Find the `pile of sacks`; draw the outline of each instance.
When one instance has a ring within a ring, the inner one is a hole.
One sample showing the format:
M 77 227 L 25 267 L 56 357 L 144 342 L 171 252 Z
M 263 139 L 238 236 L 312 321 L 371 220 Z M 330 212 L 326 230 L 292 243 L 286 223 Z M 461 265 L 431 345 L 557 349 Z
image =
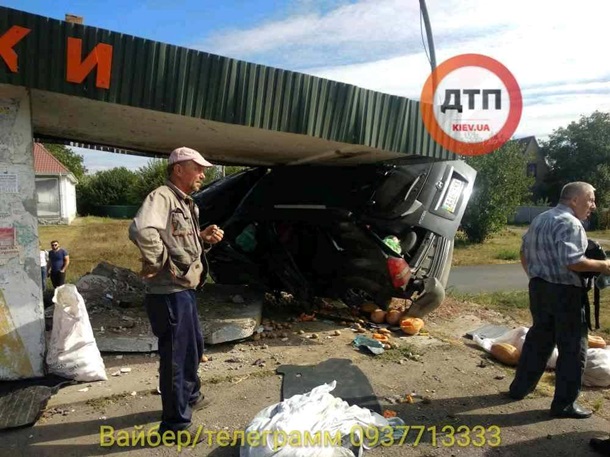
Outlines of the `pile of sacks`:
M 505 364 L 512 366 L 517 365 L 529 327 L 519 327 L 509 331 L 497 338 L 482 338 L 476 335 L 473 338 L 476 343 L 496 359 Z M 588 341 L 587 362 L 583 378 L 583 384 L 587 386 L 593 386 L 606 387 L 610 386 L 610 349 L 602 338 L 598 336 L 589 335 Z M 547 363 L 547 369 L 555 369 L 558 355 L 558 351 L 556 347 L 553 352 Z

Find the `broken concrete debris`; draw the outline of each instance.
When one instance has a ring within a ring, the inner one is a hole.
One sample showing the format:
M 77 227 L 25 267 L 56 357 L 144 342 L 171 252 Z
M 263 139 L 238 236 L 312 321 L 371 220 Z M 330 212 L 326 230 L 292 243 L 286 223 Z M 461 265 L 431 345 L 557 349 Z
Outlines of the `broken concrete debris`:
M 79 291 L 85 300 L 87 307 L 98 306 L 117 305 L 122 308 L 139 307 L 142 303 L 144 295 L 145 286 L 143 282 L 136 273 L 129 269 L 116 266 L 103 261 L 93 268 L 91 272 L 81 277 L 76 284 Z

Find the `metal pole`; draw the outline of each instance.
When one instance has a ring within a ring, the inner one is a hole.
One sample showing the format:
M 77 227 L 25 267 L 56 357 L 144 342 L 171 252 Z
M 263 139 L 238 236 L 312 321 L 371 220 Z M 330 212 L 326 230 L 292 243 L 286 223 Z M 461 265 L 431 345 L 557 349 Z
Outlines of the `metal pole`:
M 434 106 L 434 99 L 436 91 L 437 85 L 436 64 L 436 58 L 432 32 L 431 27 L 428 11 L 426 5 L 425 0 L 419 0 L 420 6 L 421 15 L 423 19 L 425 28 L 429 51 L 430 67 L 431 65 L 432 90 L 431 98 L 432 109 Z
M 433 72 L 436 68 L 436 62 L 435 51 L 432 32 L 428 13 L 426 5 L 424 0 L 419 0 L 421 11 L 423 18 L 426 31 L 426 35 L 430 54 L 430 61 L 431 69 Z

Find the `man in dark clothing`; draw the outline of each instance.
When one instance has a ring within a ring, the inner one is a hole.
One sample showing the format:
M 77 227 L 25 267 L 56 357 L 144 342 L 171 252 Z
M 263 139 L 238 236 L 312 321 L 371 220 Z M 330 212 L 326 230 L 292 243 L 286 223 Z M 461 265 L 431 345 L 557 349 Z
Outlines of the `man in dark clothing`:
M 158 432 L 171 441 L 178 435 L 188 435 L 194 442 L 203 438 L 199 428 L 192 423 L 192 413 L 203 404 L 204 395 L 200 391 L 201 386 L 197 370 L 203 351 L 203 338 L 200 328 L 195 291 L 206 274 L 202 258 L 203 252 L 223 239 L 223 230 L 213 224 L 201 230 L 199 226 L 199 211 L 189 194 L 199 189 L 205 177 L 204 170 L 212 165 L 193 149 L 182 147 L 173 151 L 169 158 L 168 181 L 147 196 L 129 228 L 129 237 L 138 247 L 142 255 L 142 275 L 147 287 L 145 305 L 153 332 L 158 339 L 160 362 L 160 385 L 162 405 L 162 416 Z
M 521 251 L 521 263 L 529 278 L 529 298 L 533 324 L 527 334 L 515 376 L 508 395 L 515 399 L 522 399 L 534 390 L 556 345 L 558 349 L 554 398 L 551 405 L 551 416 L 562 418 L 587 418 L 593 413 L 577 404 L 586 362 L 587 338 L 587 326 L 584 297 L 586 293 L 580 272 L 600 272 L 607 275 L 610 270 L 610 262 L 585 258 L 587 239 L 582 223 L 596 207 L 593 187 L 589 183 L 575 182 L 565 185 L 561 192 L 559 204 L 554 208 L 541 214 L 535 218 L 524 236 Z
M 59 241 L 55 240 L 51 242 L 52 250 L 48 251 L 49 259 L 47 270 L 48 275 L 50 278 L 54 288 L 56 288 L 65 284 L 66 271 L 70 262 L 69 253 L 64 249 L 59 247 Z

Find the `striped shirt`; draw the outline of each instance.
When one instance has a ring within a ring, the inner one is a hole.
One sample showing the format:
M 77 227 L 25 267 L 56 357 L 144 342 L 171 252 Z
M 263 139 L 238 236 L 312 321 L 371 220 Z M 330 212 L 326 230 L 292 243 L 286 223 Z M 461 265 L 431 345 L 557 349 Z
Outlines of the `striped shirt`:
M 538 277 L 552 283 L 572 285 L 582 287 L 583 285 L 580 276 L 566 267 L 586 259 L 584 255 L 587 245 L 587 237 L 583 226 L 580 220 L 576 218 L 572 209 L 559 203 L 556 207 L 541 214 L 536 217 L 523 237 L 521 251 L 524 255 L 527 263 L 528 277 L 533 278 Z

